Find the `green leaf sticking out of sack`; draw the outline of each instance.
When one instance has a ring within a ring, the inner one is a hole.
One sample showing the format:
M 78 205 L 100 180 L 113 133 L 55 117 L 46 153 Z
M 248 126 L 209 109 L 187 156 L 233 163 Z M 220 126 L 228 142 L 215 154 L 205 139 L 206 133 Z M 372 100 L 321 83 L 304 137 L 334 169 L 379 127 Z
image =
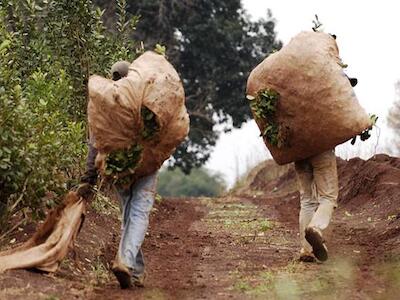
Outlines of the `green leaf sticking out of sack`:
M 265 127 L 261 134 L 271 145 L 276 146 L 280 148 L 287 145 L 286 133 L 288 132 L 288 128 L 284 127 L 276 121 L 276 117 L 277 105 L 280 97 L 279 93 L 272 89 L 267 89 L 259 91 L 255 97 L 247 94 L 247 98 L 250 102 L 250 106 L 253 112 L 256 119 L 261 120 L 265 123 Z
M 143 126 L 142 136 L 144 140 L 147 140 L 153 137 L 160 130 L 159 125 L 157 121 L 156 115 L 149 109 L 147 107 L 143 106 L 141 109 L 141 115 L 144 127 Z
M 116 184 L 124 184 L 120 182 L 123 178 L 119 178 L 118 174 L 125 173 L 133 174 L 138 165 L 141 160 L 142 154 L 142 150 L 143 150 L 142 146 L 137 144 L 138 145 L 134 145 L 128 149 L 123 149 L 114 151 L 107 156 L 106 160 L 106 164 L 104 174 L 114 179 Z
M 317 14 L 315 14 L 315 20 L 312 21 L 314 25 L 312 28 L 314 32 L 319 32 L 323 31 L 322 28 L 323 24 L 320 21 Z
M 264 130 L 261 135 L 265 137 L 267 137 L 268 140 L 272 145 L 277 146 L 279 145 L 279 126 L 275 124 L 271 124 L 273 125 L 268 125 Z
M 357 136 L 360 136 L 360 140 L 363 141 L 364 141 L 368 140 L 371 136 L 371 132 L 374 126 L 376 126 L 376 124 L 378 120 L 379 117 L 374 114 L 372 114 L 371 116 L 370 114 L 371 126 L 360 134 L 352 138 L 354 139 L 351 140 L 351 144 L 354 145 L 357 139 Z
M 166 52 L 166 46 L 160 44 L 156 44 L 154 51 L 159 54 L 165 56 Z

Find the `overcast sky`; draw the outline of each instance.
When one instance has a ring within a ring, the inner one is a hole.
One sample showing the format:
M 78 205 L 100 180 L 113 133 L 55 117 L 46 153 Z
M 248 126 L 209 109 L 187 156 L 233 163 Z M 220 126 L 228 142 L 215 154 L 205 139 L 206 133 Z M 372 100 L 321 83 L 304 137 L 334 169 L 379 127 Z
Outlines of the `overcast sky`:
M 285 44 L 300 31 L 311 30 L 313 17 L 317 13 L 325 32 L 336 34 L 341 58 L 349 66 L 346 70 L 347 74 L 358 78 L 359 82 L 355 90 L 361 104 L 368 112 L 378 114 L 380 119 L 381 134 L 379 140 L 379 147 L 375 149 L 378 138 L 377 133 L 366 143 L 359 147 L 342 146 L 337 149 L 337 153 L 344 158 L 360 155 L 366 158 L 376 151 L 380 152 L 384 151 L 384 143 L 389 139 L 390 135 L 385 125 L 385 120 L 387 113 L 395 98 L 394 85 L 396 81 L 400 80 L 400 1 L 386 0 L 377 1 L 345 0 L 326 1 L 308 0 L 299 1 L 279 0 L 242 0 L 244 7 L 254 20 L 265 17 L 267 9 L 271 9 L 273 16 L 276 20 L 276 30 L 279 38 Z M 234 131 L 221 137 L 210 160 L 206 165 L 209 169 L 221 172 L 230 185 L 235 181 L 236 177 L 261 160 L 268 158 L 269 154 L 259 135 L 259 130 L 253 121 L 244 125 L 242 129 Z M 243 98 L 240 94 L 238 101 Z

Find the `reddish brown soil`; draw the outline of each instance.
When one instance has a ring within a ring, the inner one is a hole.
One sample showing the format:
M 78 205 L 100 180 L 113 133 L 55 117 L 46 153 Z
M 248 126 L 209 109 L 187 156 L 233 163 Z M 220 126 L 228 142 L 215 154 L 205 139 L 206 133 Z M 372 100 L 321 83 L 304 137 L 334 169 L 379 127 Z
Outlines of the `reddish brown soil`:
M 380 155 L 368 161 L 353 159 L 349 161 L 338 160 L 340 183 L 339 207 L 335 212 L 334 219 L 326 235 L 330 258 L 326 263 L 303 264 L 296 261 L 298 253 L 298 220 L 299 200 L 295 185 L 295 177 L 292 169 L 277 178 L 265 179 L 266 169 L 262 168 L 254 174 L 249 185 L 238 194 L 216 199 L 164 199 L 152 214 L 150 228 L 143 247 L 147 261 L 147 274 L 146 287 L 121 291 L 116 281 L 108 269 L 115 254 L 119 233 L 119 221 L 115 218 L 90 211 L 76 245 L 75 255 L 71 254 L 56 274 L 48 275 L 19 270 L 0 274 L 0 299 L 224 299 L 397 299 L 400 291 L 400 160 Z M 34 227 L 30 226 L 10 237 L 8 241 L 16 238 L 18 242 L 26 239 L 25 230 L 31 234 Z M 265 220 L 270 221 L 266 229 Z

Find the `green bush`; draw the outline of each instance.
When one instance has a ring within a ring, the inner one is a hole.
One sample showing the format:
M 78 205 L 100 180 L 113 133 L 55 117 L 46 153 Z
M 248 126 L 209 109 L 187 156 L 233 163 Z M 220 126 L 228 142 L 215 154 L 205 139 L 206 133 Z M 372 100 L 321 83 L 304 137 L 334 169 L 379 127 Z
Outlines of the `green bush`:
M 40 216 L 45 206 L 51 206 L 71 185 L 76 184 L 82 172 L 86 155 L 86 126 L 87 84 L 88 76 L 94 73 L 106 75 L 113 62 L 120 59 L 133 60 L 136 54 L 133 43 L 124 38 L 128 25 L 134 26 L 136 21 L 127 21 L 125 15 L 119 17 L 127 25 L 112 35 L 106 31 L 101 21 L 102 11 L 94 7 L 90 0 L 1 0 L 0 5 L 0 227 L 4 224 L 10 214 L 22 208 L 29 208 L 34 216 Z M 121 11 L 125 8 L 121 0 L 117 0 Z
M 158 193 L 162 196 L 191 197 L 198 197 L 200 196 L 213 197 L 221 195 L 226 189 L 225 182 L 219 174 L 212 174 L 207 170 L 203 168 L 196 168 L 198 169 L 193 169 L 189 175 L 184 174 L 180 169 L 169 170 L 165 169 L 160 172 L 158 182 Z

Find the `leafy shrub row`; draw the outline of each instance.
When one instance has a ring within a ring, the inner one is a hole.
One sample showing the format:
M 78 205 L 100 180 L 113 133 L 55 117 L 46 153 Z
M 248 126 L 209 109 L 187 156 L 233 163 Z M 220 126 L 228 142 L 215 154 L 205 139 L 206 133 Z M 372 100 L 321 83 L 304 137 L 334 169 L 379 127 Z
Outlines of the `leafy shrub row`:
M 94 7 L 90 0 L 1 0 L 0 5 L 0 225 L 4 225 L 9 215 L 20 210 L 32 212 L 34 216 L 41 216 L 46 205 L 51 206 L 71 185 L 76 183 L 83 169 L 84 159 L 86 155 L 86 128 L 87 82 L 89 75 L 94 73 L 106 75 L 111 65 L 118 60 L 132 60 L 136 54 L 135 44 L 127 38 L 130 30 L 134 29 L 137 19 L 128 20 L 125 11 L 125 0 L 116 0 L 118 21 L 115 32 L 111 33 L 106 30 L 101 20 L 103 11 Z

